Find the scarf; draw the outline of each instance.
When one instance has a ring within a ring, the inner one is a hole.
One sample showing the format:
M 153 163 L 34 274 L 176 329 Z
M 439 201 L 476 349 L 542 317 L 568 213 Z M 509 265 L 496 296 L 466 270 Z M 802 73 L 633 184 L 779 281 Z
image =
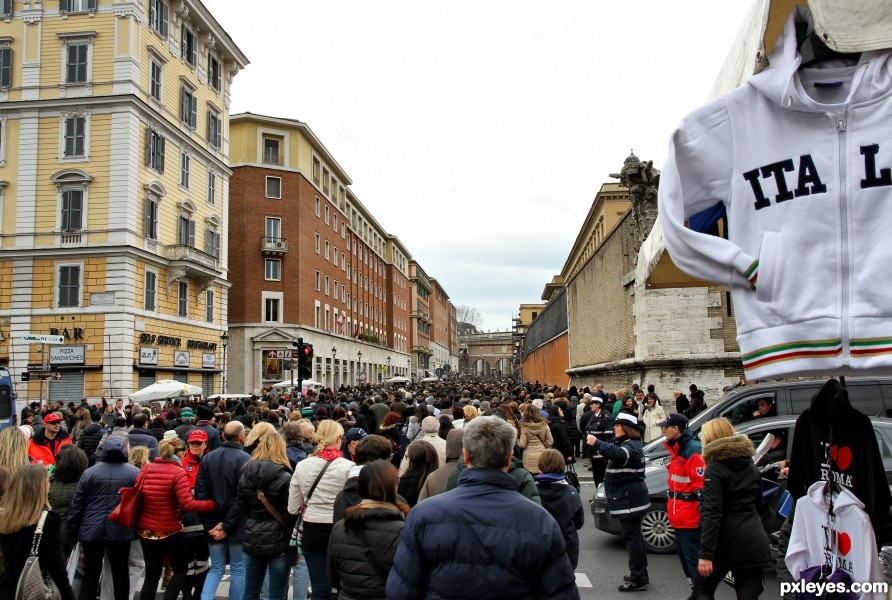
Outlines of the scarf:
M 326 461 L 330 462 L 338 458 L 342 458 L 342 452 L 338 448 L 334 447 L 327 447 L 320 451 L 315 454 L 315 456 L 321 458 Z

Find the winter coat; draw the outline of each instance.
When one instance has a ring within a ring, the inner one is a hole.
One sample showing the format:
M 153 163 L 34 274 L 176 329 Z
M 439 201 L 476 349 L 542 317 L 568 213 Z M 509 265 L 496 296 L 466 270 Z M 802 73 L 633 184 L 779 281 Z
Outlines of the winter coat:
M 354 463 L 343 458 L 336 458 L 327 469 L 313 492 L 304 515 L 305 522 L 314 523 L 330 524 L 334 522 L 333 517 L 334 503 L 338 493 L 342 490 Z M 289 495 L 288 510 L 291 514 L 297 514 L 315 480 L 321 471 L 326 461 L 321 458 L 313 456 L 301 461 L 297 466 L 291 479 Z
M 548 512 L 518 494 L 516 479 L 498 469 L 472 468 L 462 470 L 457 487 L 452 491 L 432 497 L 417 505 L 408 515 L 387 582 L 387 598 L 414 599 L 467 599 L 510 598 L 514 600 L 579 599 L 574 576 L 560 527 Z
M 399 479 L 398 488 L 398 493 L 405 498 L 408 505 L 412 508 L 417 504 L 421 488 L 424 482 L 421 478 L 424 472 L 420 469 L 413 469 L 409 468 Z
M 762 504 L 762 492 L 761 477 L 752 460 L 754 452 L 752 443 L 746 435 L 740 434 L 715 440 L 703 447 L 703 457 L 707 466 L 702 499 L 700 504 L 701 524 L 700 558 L 712 561 L 725 570 L 742 569 L 763 569 L 773 565 L 768 538 L 759 515 Z
M 341 492 L 337 495 L 334 506 L 333 517 L 334 522 L 343 520 L 347 509 L 360 503 L 362 499 L 357 490 L 358 476 L 362 466 L 355 466 L 350 470 L 348 479 L 347 479 Z M 405 498 L 398 494 L 398 500 L 408 505 L 408 503 Z
M 656 404 L 651 408 L 646 407 L 643 411 L 642 417 L 645 427 L 645 431 L 643 437 L 643 443 L 647 444 L 663 435 L 661 428 L 658 424 L 666 418 L 666 413 L 661 405 Z
M 554 449 L 561 453 L 562 457 L 566 460 L 571 459 L 575 456 L 574 449 L 569 436 L 568 424 L 564 418 L 552 420 L 549 424 L 549 429 L 552 435 Z
M 349 519 L 336 522 L 332 530 L 327 557 L 327 581 L 339 591 L 338 600 L 369 599 L 384 599 L 386 583 L 404 524 L 403 514 L 393 505 L 382 507 L 377 502 L 375 507 L 353 509 Z M 351 524 L 348 529 L 345 522 Z
M 68 581 L 65 559 L 62 552 L 62 523 L 58 514 L 50 510 L 45 520 L 43 532 L 38 549 L 38 555 L 41 567 L 53 580 L 60 589 L 62 600 L 74 600 L 75 596 Z M 4 561 L 4 570 L 0 575 L 0 599 L 9 600 L 14 599 L 18 581 L 29 555 L 37 522 L 16 532 L 9 534 L 0 534 L 0 548 Z
M 155 437 L 151 435 L 147 429 L 143 428 L 132 428 L 127 435 L 130 447 L 136 447 L 140 446 L 148 448 L 149 452 L 149 460 L 153 461 L 160 456 L 160 451 L 158 441 Z
M 703 390 L 696 390 L 690 394 L 690 407 L 682 413 L 690 419 L 691 419 L 706 409 Z
M 160 443 L 163 439 L 164 434 L 166 431 L 166 429 L 162 427 L 158 428 L 153 427 L 148 430 L 150 435 L 151 435 Z
M 399 468 L 409 443 L 405 434 L 403 433 L 401 424 L 397 424 L 381 431 L 381 435 L 386 438 L 391 442 L 392 449 L 392 453 L 390 461 L 395 467 Z
M 523 455 L 523 467 L 534 475 L 540 473 L 538 466 L 539 456 L 543 450 L 550 448 L 554 445 L 554 439 L 548 425 L 544 420 L 539 422 L 522 424 L 520 434 L 517 441 L 517 446 L 524 450 Z
M 543 507 L 554 517 L 561 529 L 567 548 L 567 553 L 574 570 L 578 564 L 579 552 L 579 540 L 577 531 L 584 526 L 584 511 L 579 494 L 575 488 L 568 483 L 564 474 L 557 474 L 549 473 L 536 476 L 536 481 Z
M 195 498 L 201 500 L 214 500 L 216 504 L 215 511 L 200 514 L 200 518 L 207 532 L 221 522 L 228 541 L 236 543 L 241 543 L 243 521 L 238 505 L 237 490 L 243 467 L 251 459 L 240 443 L 227 441 L 222 443 L 221 447 L 205 455 L 200 464 L 194 492 Z
M 28 454 L 31 459 L 32 463 L 41 464 L 47 466 L 55 464 L 55 457 L 61 447 L 68 444 L 72 443 L 70 436 L 64 429 L 60 429 L 55 438 L 51 440 L 46 438 L 44 434 L 45 430 L 36 433 L 29 443 L 28 450 Z
M 93 466 L 97 460 L 97 449 L 105 431 L 101 424 L 97 423 L 91 423 L 81 432 L 76 445 L 83 450 L 88 458 L 89 466 Z
M 306 458 L 308 455 L 302 445 L 295 443 L 288 443 L 286 446 L 286 454 L 290 462 L 293 470 L 296 467 L 297 463 Z
M 667 469 L 669 496 L 667 502 L 667 510 L 670 523 L 674 528 L 698 528 L 700 521 L 700 498 L 704 483 L 705 469 L 700 442 L 692 437 L 686 429 L 678 439 L 664 444 L 670 455 L 670 461 Z
M 596 439 L 595 450 L 609 460 L 605 473 L 604 483 L 607 500 L 607 508 L 611 515 L 620 519 L 642 515 L 650 509 L 649 493 L 644 480 L 644 460 L 641 441 L 627 438 L 618 438 L 616 445 Z
M 138 468 L 126 462 L 127 458 L 121 448 L 113 447 L 106 450 L 102 461 L 87 469 L 78 483 L 68 514 L 68 526 L 72 538 L 81 541 L 127 541 L 135 539 L 134 530 L 116 525 L 108 520 L 108 516 L 120 502 L 120 489 L 124 487 L 133 487 L 140 472 Z
M 49 503 L 55 513 L 59 514 L 62 520 L 63 526 L 67 523 L 68 515 L 71 502 L 78 484 L 78 482 L 61 482 L 55 479 L 51 478 L 51 480 L 48 497 Z M 62 533 L 62 538 L 64 543 L 72 543 L 76 540 L 68 535 L 68 530 L 66 526 Z
M 137 528 L 166 533 L 182 531 L 181 511 L 194 512 L 209 512 L 215 510 L 215 502 L 211 500 L 194 500 L 186 473 L 178 459 L 163 459 L 159 457 L 142 469 L 137 480 L 137 485 L 141 487 L 143 503 Z
M 289 549 L 290 538 L 295 519 L 287 512 L 289 485 L 291 478 L 291 471 L 282 465 L 264 460 L 251 460 L 244 466 L 238 485 L 238 500 L 239 510 L 244 519 L 242 545 L 245 553 L 254 556 L 273 556 L 281 554 Z M 288 526 L 283 527 L 257 496 L 257 490 L 262 492 L 267 500 L 279 513 Z

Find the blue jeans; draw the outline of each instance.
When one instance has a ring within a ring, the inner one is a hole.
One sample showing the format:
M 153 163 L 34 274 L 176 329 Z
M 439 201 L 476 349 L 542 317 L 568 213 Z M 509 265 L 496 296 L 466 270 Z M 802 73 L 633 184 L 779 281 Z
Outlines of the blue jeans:
M 244 600 L 259 600 L 265 575 L 269 574 L 269 600 L 286 600 L 287 596 L 289 578 L 294 550 L 290 549 L 283 553 L 271 556 L 259 556 L 245 555 L 245 579 Z
M 680 561 L 685 575 L 691 581 L 692 589 L 698 573 L 698 569 L 700 542 L 700 528 L 675 528 L 676 546 Z
M 312 589 L 311 600 L 334 600 L 335 596 L 331 592 L 331 586 L 328 582 L 326 572 L 327 562 L 327 558 L 325 554 L 314 553 L 304 551 L 302 557 L 306 562 L 309 574 Z M 246 596 L 245 600 L 249 600 Z
M 300 561 L 292 567 L 292 577 L 293 593 L 292 600 L 307 600 L 307 594 L 309 587 L 310 579 L 307 564 L 305 558 L 301 557 Z
M 202 591 L 201 600 L 214 600 L 217 589 L 223 576 L 228 555 L 230 565 L 230 573 L 229 600 L 241 600 L 244 591 L 245 573 L 245 557 L 240 543 L 219 542 L 209 544 L 209 551 L 211 563 Z

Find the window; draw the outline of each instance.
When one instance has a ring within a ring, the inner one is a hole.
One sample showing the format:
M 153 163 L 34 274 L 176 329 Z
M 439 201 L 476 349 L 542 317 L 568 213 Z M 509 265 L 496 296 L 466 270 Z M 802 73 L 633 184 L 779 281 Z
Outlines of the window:
M 329 181 L 330 177 L 329 172 L 326 168 L 323 168 L 322 182 L 324 195 L 329 196 Z
M 178 316 L 183 317 L 188 317 L 188 283 L 181 281 L 178 284 Z
M 207 290 L 205 296 L 205 318 L 206 322 L 210 323 L 214 323 L 214 308 L 215 296 L 213 290 Z
M 160 203 L 158 198 L 151 196 L 147 196 L 145 204 L 145 236 L 150 239 L 157 240 L 158 238 L 159 210 L 160 208 Z
M 12 15 L 12 0 L 3 0 L 0 3 L 0 16 L 8 17 Z
M 315 271 L 315 289 L 316 291 L 320 291 L 321 287 L 321 274 L 319 270 Z
M 209 171 L 207 179 L 207 203 L 213 205 L 215 204 L 216 188 L 216 175 L 213 171 Z
M 330 244 L 328 240 L 325 240 L 324 244 L 325 250 L 325 251 L 324 255 L 326 260 L 330 260 Z
M 185 26 L 181 26 L 181 55 L 192 67 L 196 66 L 197 60 L 197 45 L 195 35 Z
M 80 307 L 81 265 L 60 265 L 58 273 L 58 308 Z
M 65 118 L 63 122 L 63 155 L 65 158 L 78 157 L 85 157 L 86 121 L 86 117 L 82 116 Z
M 321 238 L 320 234 L 316 233 L 315 236 L 315 245 L 314 247 L 315 253 L 319 254 L 321 250 Z
M 281 177 L 266 176 L 266 190 L 265 194 L 267 198 L 277 199 L 281 199 Z
M 185 124 L 194 129 L 197 124 L 197 98 L 188 88 L 184 87 L 181 90 L 181 96 L 180 119 Z
M 66 68 L 65 83 L 87 83 L 87 70 L 88 50 L 89 44 L 85 43 L 71 43 L 67 45 L 66 54 Z
M 155 311 L 156 307 L 157 279 L 157 274 L 153 271 L 146 270 L 145 275 L 144 310 Z
M 281 259 L 265 259 L 265 280 L 270 281 L 280 281 L 281 277 Z
M 60 12 L 64 13 L 69 12 L 77 12 L 96 11 L 96 0 L 60 0 Z
M 222 144 L 222 122 L 218 113 L 214 110 L 208 110 L 208 127 L 207 138 L 209 143 L 215 148 L 219 149 Z
M 265 233 L 267 238 L 277 240 L 281 238 L 281 218 L 277 217 L 266 217 L 265 222 Z
M 218 92 L 220 92 L 222 88 L 222 72 L 220 63 L 213 55 L 209 54 L 208 57 L 208 63 L 207 74 L 209 85 Z
M 339 215 L 335 214 L 333 220 L 333 228 L 336 233 L 338 230 L 338 216 Z
M 188 190 L 190 186 L 190 178 L 191 158 L 189 154 L 183 152 L 181 155 L 180 182 L 180 186 Z
M 339 288 L 338 283 L 336 280 L 333 283 L 333 290 L 332 288 L 333 293 L 333 297 L 336 301 L 338 298 Z
M 312 161 L 312 177 L 314 184 L 319 185 L 320 183 L 320 161 L 314 157 Z M 318 209 L 317 211 L 317 217 L 318 215 Z M 317 203 L 318 205 L 318 198 Z
M 282 163 L 280 156 L 280 140 L 275 138 L 263 137 L 263 164 L 281 165 Z
M 178 244 L 187 246 L 194 247 L 195 243 L 195 222 L 189 219 L 189 217 L 185 215 L 180 215 L 178 222 Z
M 326 275 L 325 278 L 325 292 L 324 290 L 325 295 L 330 295 L 330 277 Z
M 146 162 L 147 166 L 160 173 L 164 173 L 165 143 L 165 138 L 158 132 L 150 128 L 147 131 L 147 155 Z
M 280 300 L 277 298 L 265 298 L 264 305 L 264 321 L 269 322 L 279 322 L 280 304 Z
M 160 64 L 154 60 L 151 61 L 150 76 L 150 93 L 151 97 L 160 102 L 162 98 L 162 68 Z
M 317 218 L 320 217 L 320 200 L 317 196 L 315 199 L 315 215 Z
M 326 224 L 330 224 L 330 207 L 326 205 L 325 208 L 324 213 L 325 215 L 324 220 Z
M 83 219 L 83 199 L 84 193 L 82 189 L 69 189 L 61 191 L 61 198 L 62 202 L 61 209 L 61 219 L 60 230 L 66 232 L 81 231 Z
M 8 47 L 4 48 L 0 48 L 0 88 L 7 88 L 11 86 L 12 53 L 12 49 Z
M 168 7 L 164 0 L 149 0 L 149 5 L 150 9 L 149 20 L 150 26 L 163 37 L 167 38 L 168 32 Z
M 205 252 L 214 257 L 220 257 L 220 235 L 215 229 L 207 229 L 205 236 Z

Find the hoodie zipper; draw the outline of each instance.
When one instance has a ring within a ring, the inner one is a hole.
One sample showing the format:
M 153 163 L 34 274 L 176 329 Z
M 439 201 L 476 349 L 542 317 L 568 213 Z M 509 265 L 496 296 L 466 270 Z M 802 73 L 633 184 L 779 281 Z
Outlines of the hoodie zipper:
M 848 317 L 849 313 L 850 278 L 849 234 L 847 196 L 847 152 L 846 115 L 844 110 L 836 119 L 838 142 L 839 178 L 839 205 L 841 248 L 841 319 L 842 366 L 848 366 L 850 346 Z

